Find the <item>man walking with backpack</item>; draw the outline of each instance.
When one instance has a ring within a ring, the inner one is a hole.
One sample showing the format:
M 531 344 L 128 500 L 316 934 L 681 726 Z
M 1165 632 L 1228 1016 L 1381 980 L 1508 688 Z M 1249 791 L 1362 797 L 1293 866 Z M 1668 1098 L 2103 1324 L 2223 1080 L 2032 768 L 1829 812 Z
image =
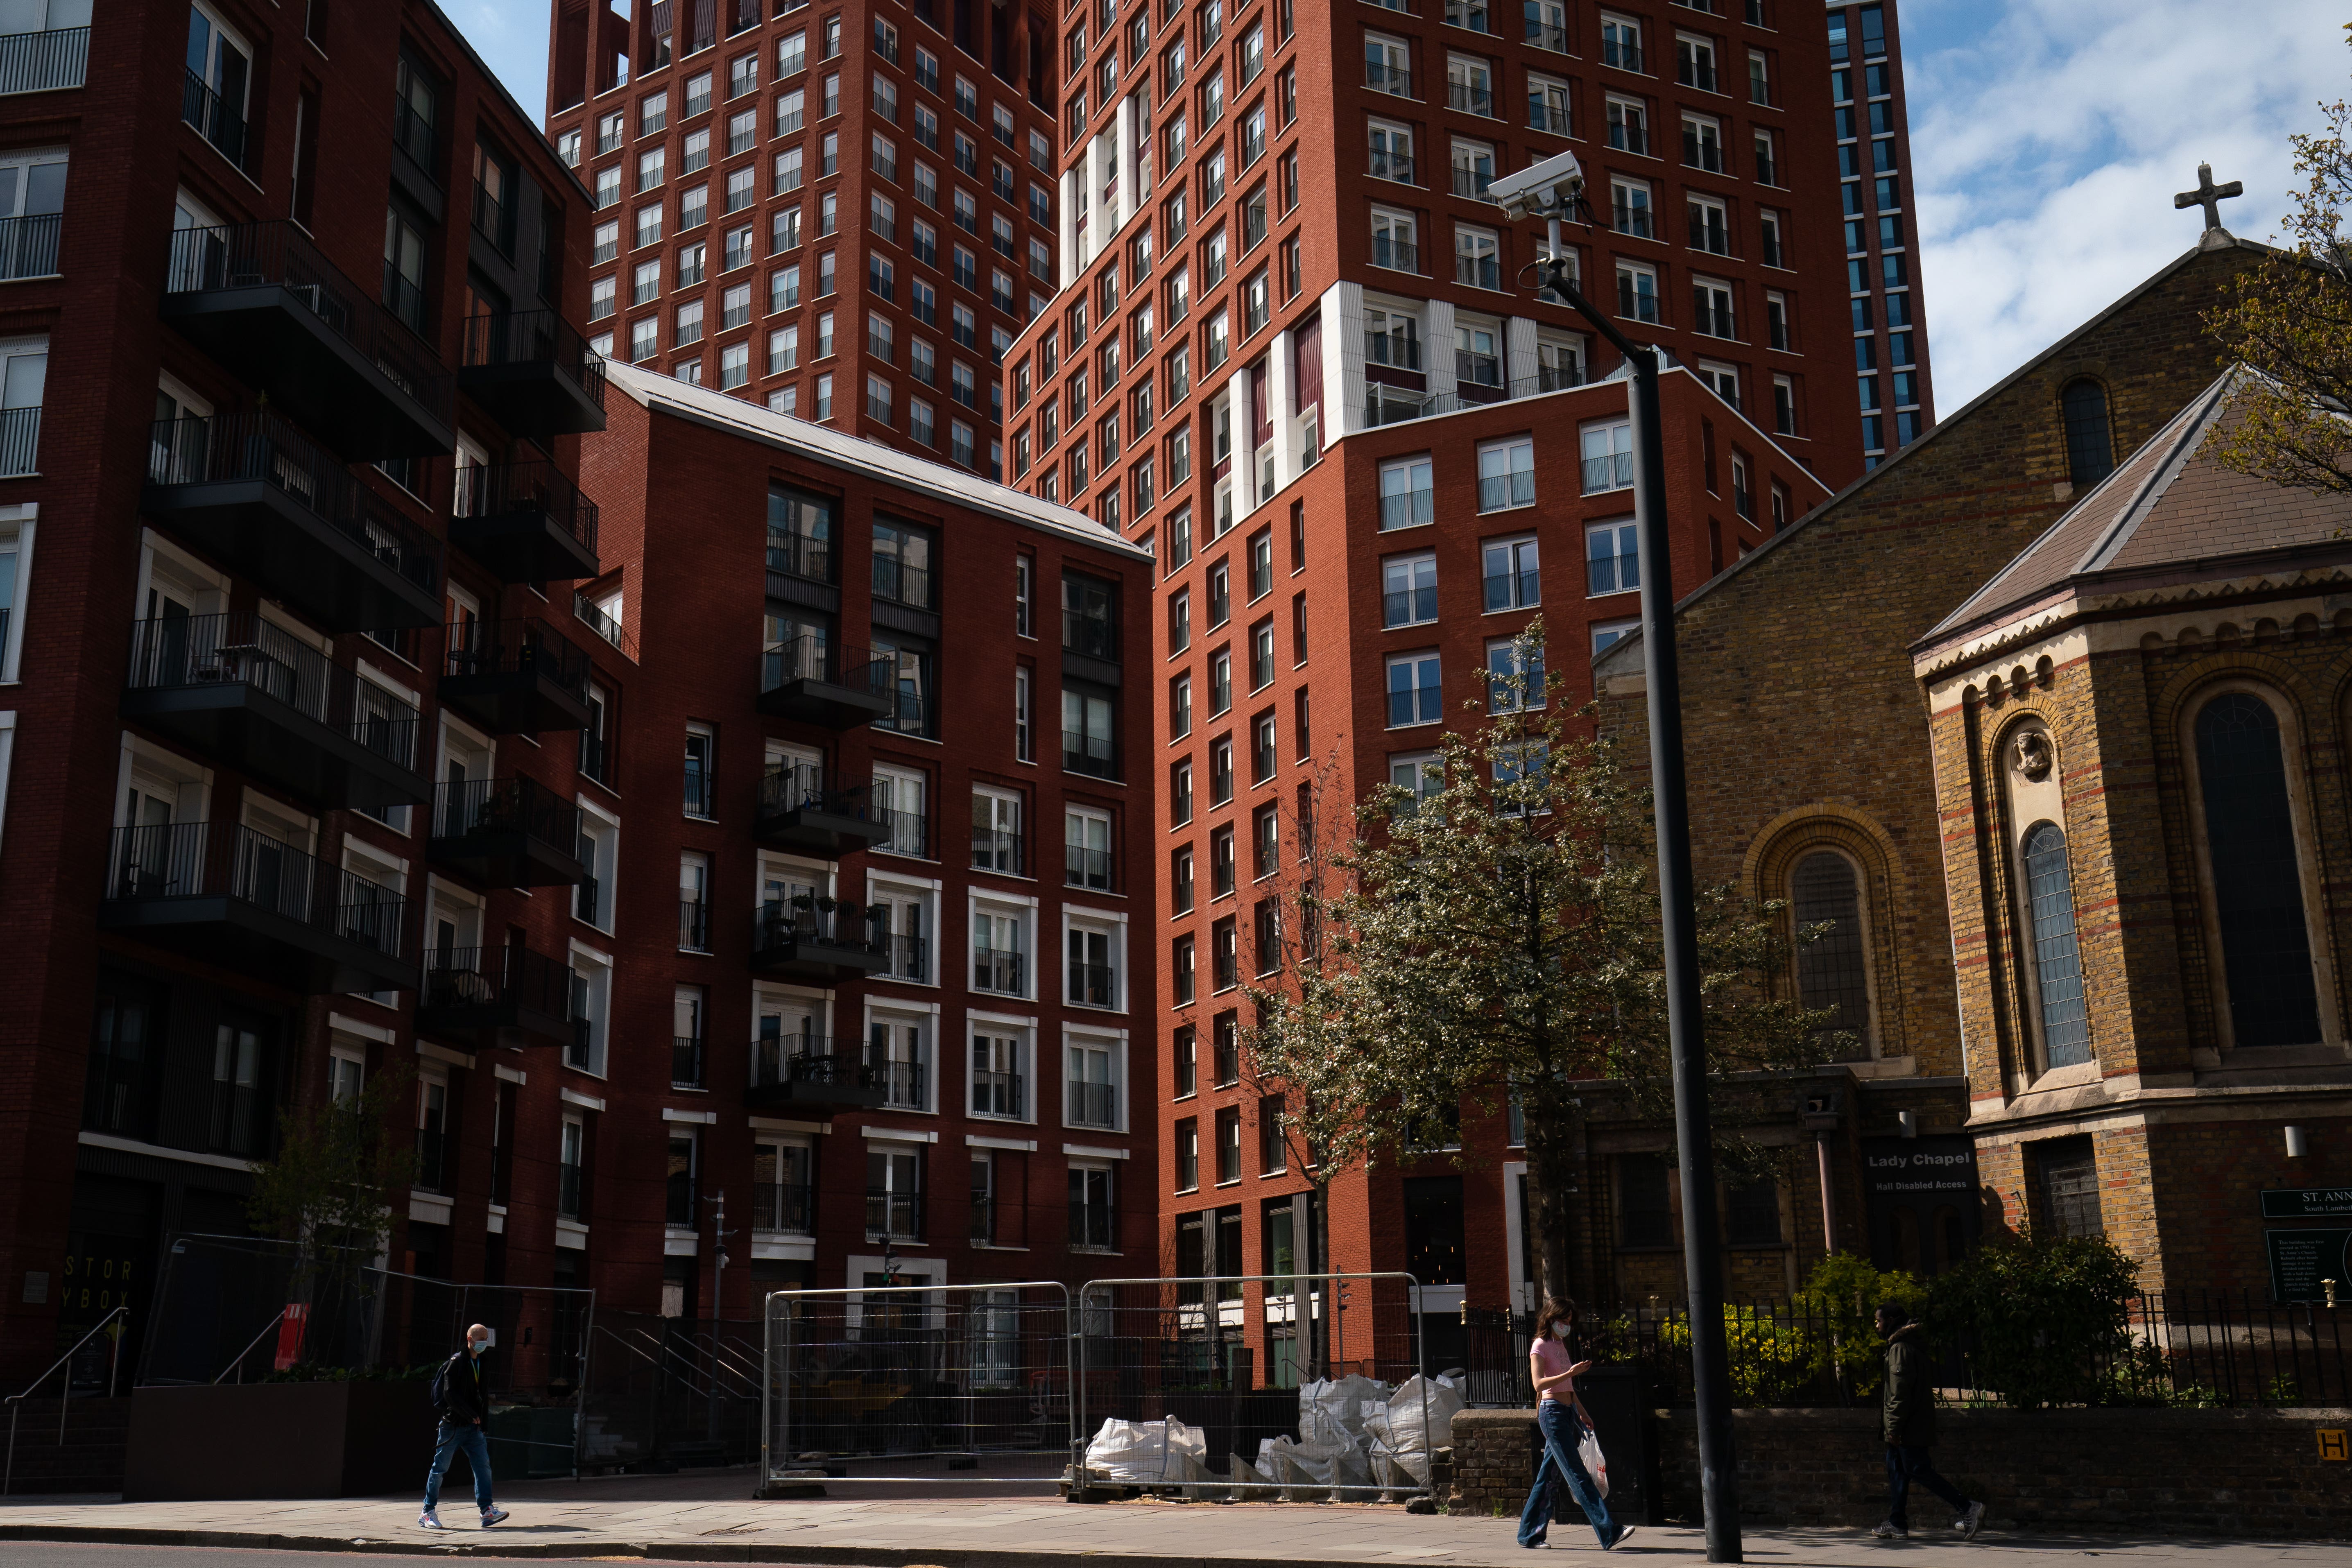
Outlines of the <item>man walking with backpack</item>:
M 428 1475 L 418 1527 L 437 1531 L 445 1528 L 437 1516 L 437 1499 L 454 1454 L 463 1449 L 472 1469 L 474 1491 L 484 1529 L 509 1517 L 493 1502 L 490 1460 L 483 1428 L 489 1406 L 479 1359 L 489 1347 L 490 1332 L 484 1325 L 477 1324 L 468 1327 L 466 1346 L 439 1367 L 431 1383 L 431 1398 L 439 1421 L 436 1451 Z
M 1901 1306 L 1889 1302 L 1875 1309 L 1874 1326 L 1886 1342 L 1886 1365 L 1883 1394 L 1883 1432 L 1891 1496 L 1889 1517 L 1870 1532 L 1877 1539 L 1908 1539 L 1907 1494 L 1911 1482 L 1917 1482 L 1951 1505 L 1958 1514 L 1953 1527 L 1966 1539 L 1974 1540 L 1980 1527 L 1986 1505 L 1968 1499 L 1932 1468 L 1928 1451 L 1934 1436 L 1934 1401 L 1924 1335 Z

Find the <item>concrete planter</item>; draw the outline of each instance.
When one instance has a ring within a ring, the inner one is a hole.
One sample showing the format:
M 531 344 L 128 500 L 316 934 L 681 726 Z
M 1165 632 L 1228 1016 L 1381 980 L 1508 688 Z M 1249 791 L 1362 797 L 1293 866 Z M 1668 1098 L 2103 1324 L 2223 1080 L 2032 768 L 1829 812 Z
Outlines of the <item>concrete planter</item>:
M 432 1456 L 436 1425 L 425 1380 L 138 1388 L 132 1399 L 123 1484 L 124 1500 L 299 1499 L 375 1495 L 412 1488 L 420 1494 Z M 466 1496 L 471 1484 L 460 1456 L 446 1482 Z

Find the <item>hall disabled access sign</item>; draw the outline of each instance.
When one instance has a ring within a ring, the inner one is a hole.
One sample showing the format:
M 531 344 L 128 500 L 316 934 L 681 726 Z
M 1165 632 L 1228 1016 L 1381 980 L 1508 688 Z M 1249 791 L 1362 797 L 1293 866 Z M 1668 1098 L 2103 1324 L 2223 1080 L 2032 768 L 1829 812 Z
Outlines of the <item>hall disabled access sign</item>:
M 2266 1189 L 2260 1191 L 2261 1216 L 2267 1220 L 2333 1217 L 2352 1217 L 2352 1186 L 2292 1189 Z

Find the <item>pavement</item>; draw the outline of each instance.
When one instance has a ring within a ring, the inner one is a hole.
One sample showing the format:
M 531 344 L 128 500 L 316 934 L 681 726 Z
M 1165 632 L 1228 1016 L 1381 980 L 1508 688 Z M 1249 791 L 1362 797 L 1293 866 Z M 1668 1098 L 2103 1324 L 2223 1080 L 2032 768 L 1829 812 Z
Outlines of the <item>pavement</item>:
M 1046 1498 L 976 1494 L 883 1496 L 836 1482 L 825 1499 L 752 1500 L 750 1471 L 546 1482 L 501 1489 L 511 1520 L 488 1531 L 477 1527 L 469 1495 L 445 1495 L 444 1519 L 456 1528 L 438 1535 L 415 1529 L 415 1498 L 135 1503 L 100 1499 L 14 1499 L 0 1506 L 0 1541 L 576 1560 L 651 1560 L 868 1565 L 872 1568 L 1040 1568 L 1069 1557 L 1118 1558 L 1122 1568 L 1365 1568 L 1381 1564 L 1528 1568 L 1511 1520 L 1411 1515 L 1396 1505 L 1129 1501 L 1081 1506 Z M 1935 1531 L 1899 1543 L 1874 1542 L 1858 1528 L 1849 1531 L 1749 1531 L 1745 1561 L 1781 1568 L 1929 1567 L 1990 1554 L 2011 1568 L 2082 1568 L 2084 1558 L 2109 1559 L 2098 1568 L 2252 1568 L 2290 1564 L 2352 1568 L 2352 1544 L 2252 1542 L 2008 1532 L 1991 1527 L 1973 1544 Z M 1705 1563 L 1704 1539 L 1696 1530 L 1644 1526 L 1621 1553 L 1656 1565 Z M 1555 1525 L 1555 1549 L 1598 1554 L 1587 1529 Z

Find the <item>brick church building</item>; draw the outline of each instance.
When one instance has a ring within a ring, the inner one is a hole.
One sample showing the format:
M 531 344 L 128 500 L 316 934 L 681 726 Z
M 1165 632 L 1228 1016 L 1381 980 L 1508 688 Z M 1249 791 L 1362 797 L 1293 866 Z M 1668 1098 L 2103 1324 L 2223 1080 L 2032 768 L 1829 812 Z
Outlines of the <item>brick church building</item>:
M 2336 1233 L 2289 1224 L 2266 1238 L 2266 1216 L 2352 1170 L 2341 1145 L 2352 1089 L 2332 954 L 2342 921 L 2328 868 L 2351 847 L 2336 780 L 2344 663 L 2342 502 L 2269 488 L 2219 468 L 2208 442 L 2230 401 L 2203 320 L 2227 280 L 2267 253 L 2214 226 L 2184 255 L 1685 601 L 1677 611 L 1697 876 L 1788 903 L 1791 921 L 1832 931 L 1795 955 L 1785 984 L 1810 1005 L 1836 1007 L 1864 1049 L 1796 1089 L 1783 1138 L 1818 1137 L 1844 1158 L 1796 1163 L 1790 1207 L 1822 1219 L 1797 1234 L 1795 1274 L 1825 1242 L 1933 1274 L 1986 1233 L 2105 1233 L 2140 1263 L 2143 1287 L 2270 1290 L 2270 1251 L 2316 1279 L 2342 1260 L 2312 1261 Z M 1630 637 L 1597 662 L 1606 723 L 1644 751 L 1642 639 Z M 1680 1290 L 1679 1267 L 1627 1250 L 1624 1212 L 1590 1250 L 1602 1289 Z M 1595 1129 L 1618 1167 L 1649 1159 L 1664 1130 Z

